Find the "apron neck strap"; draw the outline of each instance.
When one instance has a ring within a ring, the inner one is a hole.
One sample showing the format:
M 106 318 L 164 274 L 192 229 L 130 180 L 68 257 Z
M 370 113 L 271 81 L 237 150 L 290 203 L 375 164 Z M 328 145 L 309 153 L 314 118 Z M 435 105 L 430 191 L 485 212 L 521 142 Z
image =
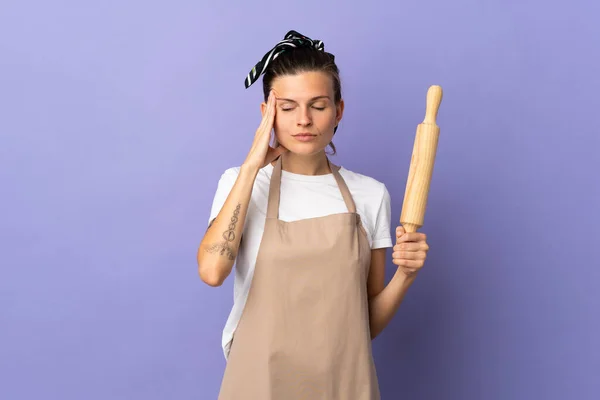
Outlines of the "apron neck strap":
M 281 185 L 282 165 L 282 154 L 277 160 L 273 170 L 270 182 L 267 210 L 267 218 L 275 219 L 279 219 L 280 189 Z M 338 185 L 349 213 L 356 213 L 356 207 L 350 192 L 344 180 L 339 172 L 340 167 L 331 163 L 327 157 L 327 162 Z

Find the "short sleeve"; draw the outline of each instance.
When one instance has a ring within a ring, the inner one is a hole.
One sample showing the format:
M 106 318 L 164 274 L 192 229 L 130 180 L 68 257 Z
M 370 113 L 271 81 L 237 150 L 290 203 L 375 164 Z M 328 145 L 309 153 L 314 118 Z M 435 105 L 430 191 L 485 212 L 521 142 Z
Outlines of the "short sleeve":
M 371 248 L 373 249 L 391 247 L 393 246 L 390 230 L 391 226 L 391 198 L 386 186 L 383 184 L 383 191 L 379 207 L 376 218 L 372 244 Z
M 230 168 L 224 172 L 219 180 L 216 192 L 214 196 L 211 209 L 210 214 L 208 221 L 209 224 L 219 213 L 231 191 L 236 181 L 239 174 L 239 168 Z

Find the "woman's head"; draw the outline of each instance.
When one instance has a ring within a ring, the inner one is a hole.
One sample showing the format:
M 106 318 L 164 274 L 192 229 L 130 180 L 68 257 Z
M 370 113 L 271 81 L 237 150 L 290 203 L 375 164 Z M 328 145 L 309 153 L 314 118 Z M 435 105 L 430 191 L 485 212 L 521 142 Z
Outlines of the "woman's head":
M 266 103 L 271 89 L 275 92 L 277 99 L 274 127 L 277 142 L 292 152 L 300 154 L 314 154 L 322 151 L 329 145 L 335 154 L 336 149 L 332 142 L 332 138 L 343 115 L 344 103 L 342 99 L 339 70 L 334 60 L 334 56 L 324 51 L 322 42 L 312 40 L 291 30 L 282 42 L 266 55 L 257 67 L 264 69 L 263 86 L 264 102 L 261 106 L 263 114 L 266 110 Z M 256 66 L 246 80 L 246 87 L 253 83 L 249 78 L 257 79 Z M 314 136 L 303 139 L 297 134 L 307 133 Z M 287 46 L 290 41 L 295 46 Z

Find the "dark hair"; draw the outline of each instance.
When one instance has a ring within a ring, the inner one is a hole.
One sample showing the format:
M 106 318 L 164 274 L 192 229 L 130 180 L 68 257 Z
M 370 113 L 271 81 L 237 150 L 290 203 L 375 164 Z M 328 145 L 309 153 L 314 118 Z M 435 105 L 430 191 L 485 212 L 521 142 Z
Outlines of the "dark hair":
M 272 85 L 273 80 L 278 77 L 288 75 L 294 75 L 303 72 L 325 72 L 330 76 L 333 84 L 334 94 L 334 101 L 337 106 L 341 100 L 341 82 L 338 68 L 335 62 L 332 54 L 310 47 L 298 47 L 283 52 L 274 60 L 271 63 L 266 70 L 263 77 L 263 92 L 265 101 L 267 101 Z M 336 155 L 336 149 L 332 140 L 329 144 L 333 151 L 332 155 Z M 337 125 L 334 129 L 334 135 L 337 130 Z M 274 143 L 277 144 L 276 138 Z

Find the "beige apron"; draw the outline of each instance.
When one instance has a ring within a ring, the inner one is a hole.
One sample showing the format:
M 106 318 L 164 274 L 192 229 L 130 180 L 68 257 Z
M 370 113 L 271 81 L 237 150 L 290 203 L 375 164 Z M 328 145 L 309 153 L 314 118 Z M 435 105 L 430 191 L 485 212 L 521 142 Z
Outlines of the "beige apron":
M 374 362 L 372 357 L 367 292 L 367 278 L 370 265 L 370 245 L 348 188 L 335 165 L 329 164 L 349 212 L 288 222 L 278 220 L 281 182 L 281 156 L 277 161 L 271 177 L 265 227 L 246 304 L 234 335 L 219 395 L 220 400 L 380 400 L 380 395 Z

